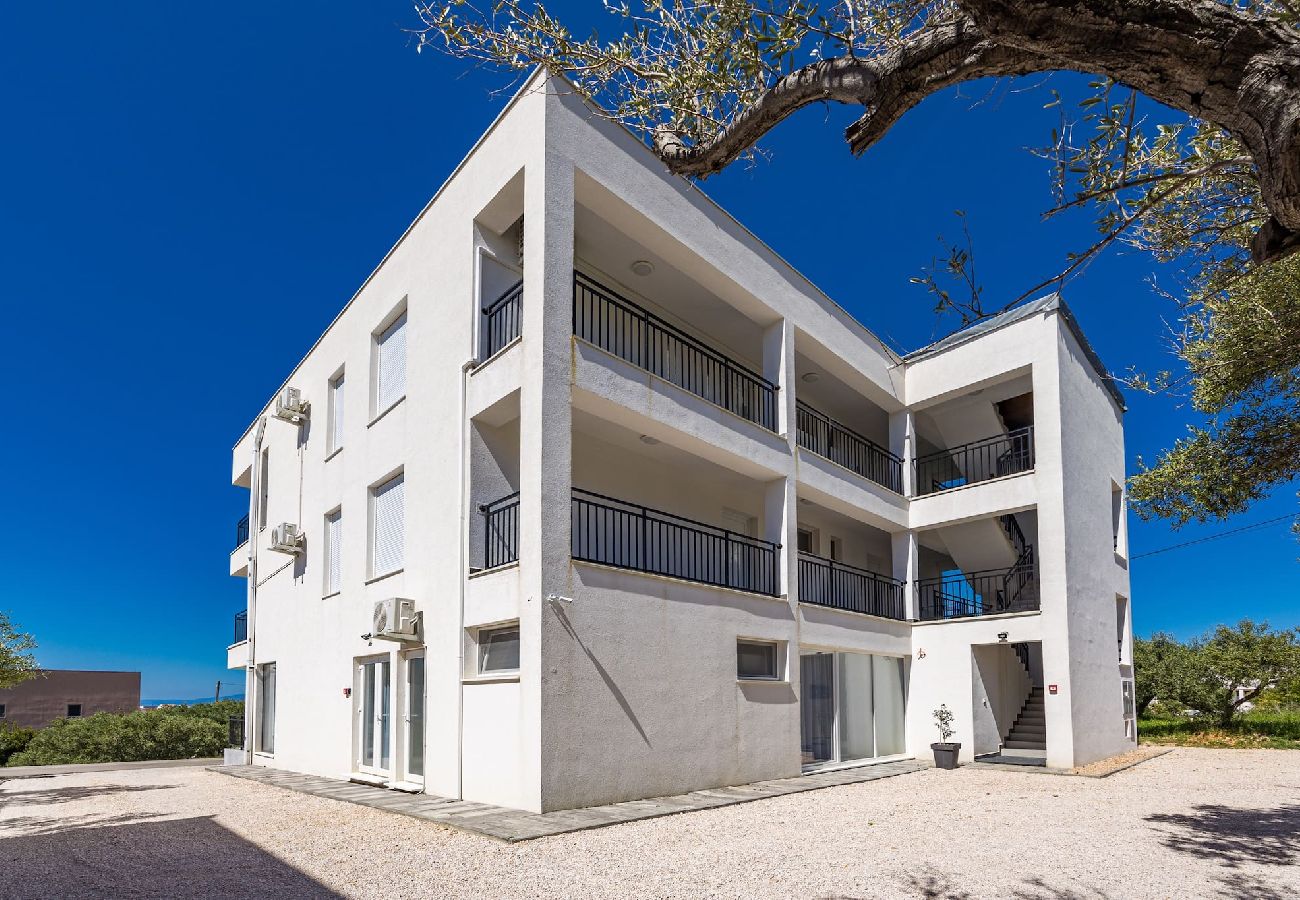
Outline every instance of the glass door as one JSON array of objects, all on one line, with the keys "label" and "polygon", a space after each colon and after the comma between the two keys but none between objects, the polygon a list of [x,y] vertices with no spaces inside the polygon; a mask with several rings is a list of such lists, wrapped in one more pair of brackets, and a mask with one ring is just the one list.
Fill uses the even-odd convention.
[{"label": "glass door", "polygon": [[425,710],[425,658],[423,652],[406,657],[406,680],[404,721],[406,737],[406,754],[405,781],[417,784],[424,784]]},{"label": "glass door", "polygon": [[858,653],[806,652],[800,656],[800,685],[802,765],[806,768],[900,755],[906,752],[904,725],[906,700],[905,670],[903,658]]},{"label": "glass door", "polygon": [[391,770],[391,697],[390,662],[387,658],[363,661],[358,667],[357,706],[358,723],[357,732],[357,765],[360,772],[378,775],[388,775]]},{"label": "glass door", "polygon": [[804,766],[835,761],[835,720],[834,665],[835,655],[831,653],[815,652],[800,655],[801,740],[802,762]]}]

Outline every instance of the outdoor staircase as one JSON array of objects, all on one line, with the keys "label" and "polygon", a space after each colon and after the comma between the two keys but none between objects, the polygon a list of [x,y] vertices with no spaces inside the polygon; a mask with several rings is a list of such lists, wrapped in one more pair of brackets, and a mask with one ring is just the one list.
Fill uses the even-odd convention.
[{"label": "outdoor staircase", "polygon": [[1031,691],[1017,718],[1011,728],[1003,745],[1004,749],[1037,750],[1046,751],[1045,710],[1043,688],[1035,686]]}]

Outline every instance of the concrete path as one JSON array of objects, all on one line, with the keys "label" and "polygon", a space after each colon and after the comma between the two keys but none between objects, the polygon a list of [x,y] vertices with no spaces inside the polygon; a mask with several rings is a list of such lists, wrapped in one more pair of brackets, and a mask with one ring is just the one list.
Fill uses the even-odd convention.
[{"label": "concrete path", "polygon": [[223,761],[219,758],[204,758],[198,759],[165,760],[37,766],[0,767],[0,780],[51,776],[56,775],[98,772],[109,772],[140,769],[188,767],[210,767]]},{"label": "concrete path", "polygon": [[931,768],[926,764],[913,760],[888,762],[744,785],[703,790],[680,795],[632,801],[603,806],[540,814],[422,794],[409,794],[368,785],[288,772],[259,766],[216,766],[212,771],[304,793],[403,814],[511,843],[698,810],[710,809],[820,789],[867,782]]}]

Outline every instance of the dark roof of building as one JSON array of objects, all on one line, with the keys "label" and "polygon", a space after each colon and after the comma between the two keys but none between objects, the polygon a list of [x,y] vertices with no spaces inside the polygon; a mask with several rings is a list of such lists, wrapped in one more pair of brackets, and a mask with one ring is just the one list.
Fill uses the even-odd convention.
[{"label": "dark roof of building", "polygon": [[988,318],[977,321],[931,344],[905,355],[904,362],[913,362],[954,347],[1041,313],[1057,312],[1073,334],[1106,389],[1122,411],[1127,410],[1126,402],[1114,379],[1088,341],[1074,316],[1058,293],[1054,293],[1016,306]]}]

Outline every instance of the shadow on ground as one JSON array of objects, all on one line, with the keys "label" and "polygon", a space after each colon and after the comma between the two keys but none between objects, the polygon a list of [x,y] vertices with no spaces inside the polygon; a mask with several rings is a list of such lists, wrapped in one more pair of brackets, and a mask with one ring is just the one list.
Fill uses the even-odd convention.
[{"label": "shadow on ground", "polygon": [[[912,875],[907,878],[905,891],[906,895],[936,900],[976,900],[983,893],[973,893],[955,884],[950,876],[932,871],[922,875]],[[1108,895],[1096,890],[1081,891],[1051,885],[1041,878],[1033,877],[1023,880],[1022,887],[1008,889],[998,895],[1016,900],[1108,900]]]},{"label": "shadow on ground", "polygon": [[1171,849],[1214,860],[1227,868],[1237,868],[1246,863],[1280,866],[1292,866],[1300,855],[1300,805],[1288,805],[1270,809],[1245,809],[1214,805],[1199,805],[1187,813],[1164,813],[1147,816],[1146,821],[1165,827],[1162,842]]},{"label": "shadow on ground", "polygon": [[[125,822],[126,816],[85,821],[43,820],[49,827],[17,837],[0,837],[0,855],[6,872],[0,882],[0,898],[100,898],[104,897],[187,898],[336,898],[339,894],[213,821],[211,817]],[[28,820],[4,819],[0,823],[8,833],[24,825]]]},{"label": "shadow on ground", "polygon": [[0,807],[9,804],[25,806],[51,804],[90,799],[108,795],[175,789],[179,785],[118,785],[112,784],[79,786],[34,790],[22,790],[20,781],[11,782],[9,787],[4,793],[0,793]]}]

